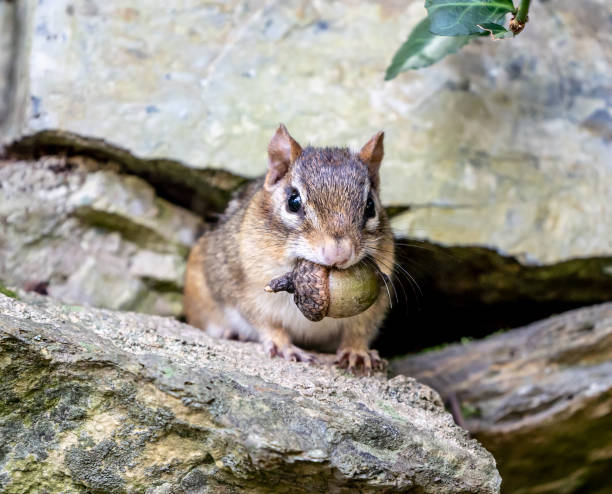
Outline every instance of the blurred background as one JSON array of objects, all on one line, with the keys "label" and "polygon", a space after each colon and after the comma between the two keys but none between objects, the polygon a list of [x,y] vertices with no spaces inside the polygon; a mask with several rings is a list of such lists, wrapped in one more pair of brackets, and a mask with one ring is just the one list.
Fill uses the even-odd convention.
[{"label": "blurred background", "polygon": [[[399,250],[393,309],[375,347],[390,358],[457,341],[464,343],[396,361],[393,370],[415,376],[436,388],[460,421],[496,455],[507,493],[612,493],[612,309],[609,304],[543,322],[534,329],[507,331],[563,312],[612,300],[612,6],[608,0],[534,0],[526,30],[513,40],[480,39],[434,65],[383,81],[393,54],[426,13],[422,0],[320,1],[0,0],[0,142],[4,147],[0,170],[0,281],[72,303],[182,317],[182,287],[186,255],[195,238],[217,217],[235,188],[266,170],[266,145],[281,121],[301,144],[360,147],[375,131],[384,130],[386,155],[382,169],[382,199],[391,215]],[[483,343],[469,340],[495,334]],[[558,326],[568,331],[555,337]]]}]

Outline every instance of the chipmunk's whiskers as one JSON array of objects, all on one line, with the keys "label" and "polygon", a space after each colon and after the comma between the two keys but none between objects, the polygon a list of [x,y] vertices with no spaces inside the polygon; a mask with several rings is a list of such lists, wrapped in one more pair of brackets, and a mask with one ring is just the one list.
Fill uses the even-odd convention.
[{"label": "chipmunk's whiskers", "polygon": [[[380,257],[376,257],[376,262],[378,262],[389,270],[394,271],[398,274],[398,281],[404,293],[405,301],[407,303],[407,295],[402,282],[401,281],[401,276],[403,276],[410,286],[413,292],[416,301],[425,297],[418,283],[411,273],[398,262],[394,262],[391,266]],[[375,246],[369,246],[369,248],[377,253],[392,253],[391,251]]]},{"label": "chipmunk's whiskers", "polygon": [[390,278],[392,288],[396,294],[396,298],[398,298],[398,291],[396,285],[399,285],[403,294],[403,300],[405,304],[408,302],[408,298],[402,278],[402,275],[406,281],[410,284],[414,294],[414,288],[412,288],[411,281],[406,277],[404,273],[396,271],[393,265],[390,265],[381,259],[375,261],[379,263],[384,267],[393,273],[395,273],[399,276],[394,276]]},{"label": "chipmunk's whiskers", "polygon": [[[386,280],[387,276],[385,275],[377,264],[375,260],[373,260],[369,255],[363,258],[363,262],[373,267],[380,275],[387,291],[389,300],[390,308],[394,307],[393,306],[392,300],[389,288]],[[397,299],[397,293],[396,298],[397,303],[400,303]]]},{"label": "chipmunk's whiskers", "polygon": [[[387,269],[392,275],[394,270],[392,265],[393,263],[393,250],[386,250],[377,246],[377,243],[384,238],[380,236],[372,239],[367,239],[363,249],[366,254],[366,256],[378,271],[385,282],[389,281],[397,303],[399,304],[399,294],[393,277],[385,274],[380,267],[380,264]],[[404,295],[404,302],[407,302],[407,297],[405,289],[400,280],[398,281]],[[389,257],[389,262],[387,263],[383,262],[383,257]],[[380,256],[381,252],[385,254],[391,254],[388,256]]]},{"label": "chipmunk's whiskers", "polygon": [[397,246],[425,250],[433,254],[437,255],[439,254],[460,262],[461,258],[448,252],[445,248],[439,246],[433,245],[421,245],[409,242],[402,242],[395,240],[394,243]]}]

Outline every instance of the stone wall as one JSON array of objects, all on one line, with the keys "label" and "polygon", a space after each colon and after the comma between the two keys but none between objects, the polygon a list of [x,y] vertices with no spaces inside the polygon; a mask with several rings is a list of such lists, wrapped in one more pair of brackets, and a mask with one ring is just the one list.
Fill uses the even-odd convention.
[{"label": "stone wall", "polygon": [[421,1],[287,2],[256,0],[224,3],[190,0],[176,5],[159,1],[23,1],[17,3],[19,23],[12,113],[2,126],[4,143],[47,132],[101,138],[142,158],[169,158],[197,168],[221,168],[249,178],[265,170],[265,147],[277,123],[283,121],[302,143],[358,146],[380,127],[386,130],[387,157],[382,171],[383,199],[387,204],[413,206],[393,222],[398,234],[449,244],[488,246],[531,263],[551,263],[576,257],[610,255],[612,251],[612,211],[610,158],[612,42],[603,25],[609,13],[607,0],[533,2],[528,28],[514,40],[494,42],[485,38],[428,69],[402,74],[390,83],[382,81],[386,65],[411,28],[426,14]]},{"label": "stone wall", "polygon": [[20,160],[0,162],[0,278],[4,283],[44,293],[70,303],[177,316],[182,313],[182,288],[187,252],[204,227],[202,218],[159,197],[151,185],[136,176],[118,173],[117,165],[84,158],[47,157],[36,161]]}]

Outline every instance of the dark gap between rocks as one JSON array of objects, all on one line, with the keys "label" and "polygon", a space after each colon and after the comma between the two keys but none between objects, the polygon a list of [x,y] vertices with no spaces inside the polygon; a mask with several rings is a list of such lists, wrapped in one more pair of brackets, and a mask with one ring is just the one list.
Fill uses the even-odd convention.
[{"label": "dark gap between rocks", "polygon": [[[473,246],[459,247],[447,247],[428,242],[402,239],[398,243],[410,243],[410,246],[398,246],[398,266],[391,298],[394,304],[374,345],[384,356],[389,357],[415,352],[468,338],[481,338],[497,332],[521,326],[568,310],[612,300],[612,257],[576,259],[546,266],[525,266],[513,257],[504,256],[491,249]],[[408,271],[413,280],[403,270]]]}]

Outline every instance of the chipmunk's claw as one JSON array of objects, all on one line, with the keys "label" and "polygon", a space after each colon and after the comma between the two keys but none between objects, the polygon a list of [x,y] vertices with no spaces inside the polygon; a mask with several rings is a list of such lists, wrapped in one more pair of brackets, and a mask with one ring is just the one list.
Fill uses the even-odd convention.
[{"label": "chipmunk's claw", "polygon": [[345,369],[355,375],[360,375],[371,376],[373,371],[381,371],[385,369],[387,362],[379,356],[378,351],[369,349],[361,350],[350,348],[341,348],[336,354],[336,358],[333,363],[341,368]]},{"label": "chipmunk's claw", "polygon": [[271,358],[276,357],[281,357],[288,361],[297,362],[318,363],[318,360],[316,356],[299,348],[294,345],[289,344],[282,347],[271,341],[264,343],[264,348],[266,352]]}]

